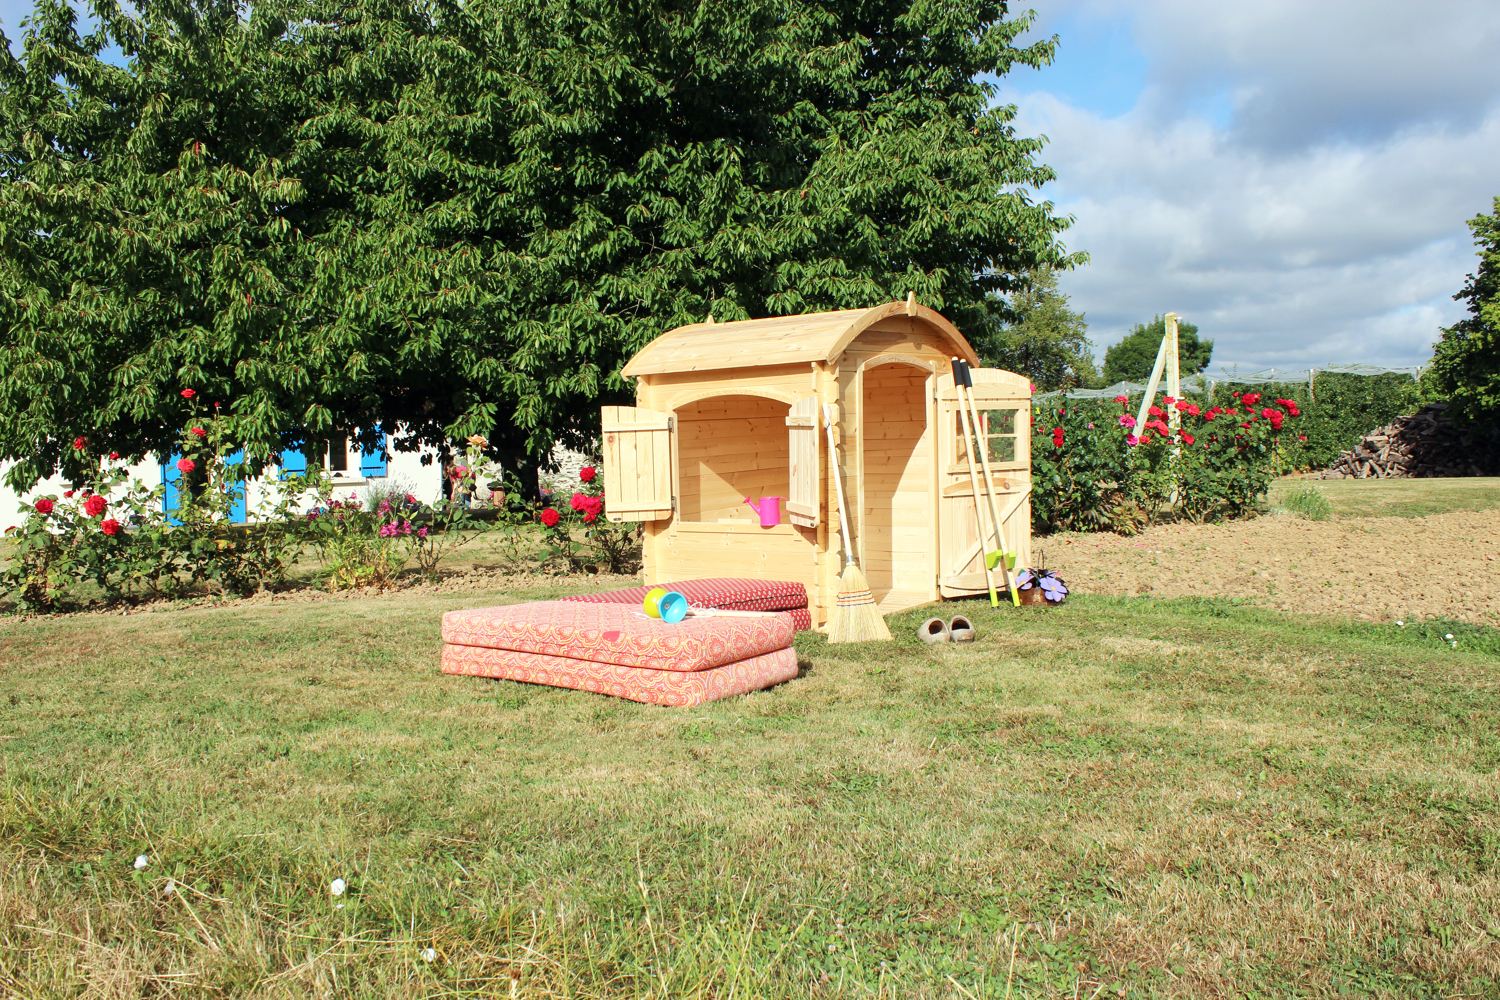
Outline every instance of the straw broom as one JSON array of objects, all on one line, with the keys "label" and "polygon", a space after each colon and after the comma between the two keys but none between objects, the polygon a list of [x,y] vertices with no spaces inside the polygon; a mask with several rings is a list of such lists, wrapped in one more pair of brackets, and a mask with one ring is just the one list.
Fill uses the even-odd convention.
[{"label": "straw broom", "polygon": [[879,611],[866,579],[853,557],[843,491],[833,432],[833,424],[829,406],[825,403],[822,408],[838,501],[842,544],[845,566],[840,578],[840,589],[827,624],[827,641],[837,643],[893,639]]}]

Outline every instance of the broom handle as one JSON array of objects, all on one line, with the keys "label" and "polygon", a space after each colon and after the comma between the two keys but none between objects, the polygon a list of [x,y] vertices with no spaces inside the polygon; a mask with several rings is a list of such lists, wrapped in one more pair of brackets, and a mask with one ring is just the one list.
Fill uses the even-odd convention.
[{"label": "broom handle", "polygon": [[823,403],[822,409],[829,450],[829,457],[834,477],[838,503],[838,510],[841,529],[841,542],[846,565],[853,563],[852,550],[841,479],[833,431],[833,424],[829,404]]},{"label": "broom handle", "polygon": [[994,493],[993,474],[988,455],[988,437],[981,422],[971,383],[967,362],[960,362],[964,368],[966,388],[968,388],[968,404],[973,414],[973,420],[976,432],[982,439],[980,453],[984,474],[986,492],[994,533],[995,544],[1002,552],[1000,566],[1003,580],[1015,606],[1019,606],[1019,596],[1004,556],[1006,548],[1002,522],[999,518],[996,498]]},{"label": "broom handle", "polygon": [[985,556],[985,522],[973,452],[974,444],[970,428],[969,414],[963,403],[963,376],[959,366],[959,359],[954,357],[952,367],[965,441],[965,450],[969,475],[976,511],[976,519],[980,542],[979,556],[993,608],[999,605],[992,571]]}]

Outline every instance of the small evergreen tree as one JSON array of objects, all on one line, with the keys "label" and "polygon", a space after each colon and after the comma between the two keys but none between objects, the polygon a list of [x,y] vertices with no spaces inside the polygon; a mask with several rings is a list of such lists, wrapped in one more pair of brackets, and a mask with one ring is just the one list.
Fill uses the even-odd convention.
[{"label": "small evergreen tree", "polygon": [[[1150,376],[1165,330],[1165,319],[1158,314],[1150,324],[1136,324],[1122,340],[1106,349],[1103,376],[1105,383],[1110,384],[1121,381],[1145,382]],[[1180,371],[1183,376],[1200,372],[1207,368],[1212,355],[1213,341],[1198,339],[1198,326],[1179,319],[1178,328],[1178,342]]]},{"label": "small evergreen tree", "polygon": [[1454,296],[1455,300],[1467,300],[1470,316],[1444,330],[1436,346],[1431,372],[1435,387],[1446,396],[1457,411],[1470,419],[1492,419],[1500,416],[1500,197],[1495,197],[1491,215],[1480,214],[1469,222],[1481,262],[1476,272],[1470,274],[1463,289]]}]

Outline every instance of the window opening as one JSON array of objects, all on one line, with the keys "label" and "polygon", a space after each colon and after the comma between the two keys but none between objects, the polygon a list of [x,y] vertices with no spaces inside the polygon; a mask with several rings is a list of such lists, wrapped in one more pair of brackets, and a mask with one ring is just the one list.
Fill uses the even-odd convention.
[{"label": "window opening", "polygon": [[[980,422],[978,433],[986,448],[990,462],[1016,462],[1017,408],[1004,409],[979,410]],[[954,413],[955,434],[959,442],[957,457],[959,463],[967,463],[969,443],[964,433],[964,421],[962,413]]]}]

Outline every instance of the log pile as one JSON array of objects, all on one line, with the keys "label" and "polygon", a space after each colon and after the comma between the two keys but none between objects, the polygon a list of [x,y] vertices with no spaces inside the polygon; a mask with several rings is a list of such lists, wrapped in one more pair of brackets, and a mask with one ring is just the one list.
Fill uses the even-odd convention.
[{"label": "log pile", "polygon": [[1336,479],[1460,477],[1494,475],[1500,472],[1500,442],[1494,432],[1458,423],[1446,414],[1447,403],[1431,403],[1415,414],[1399,417],[1392,423],[1369,432],[1352,449],[1344,451],[1318,479]]}]

